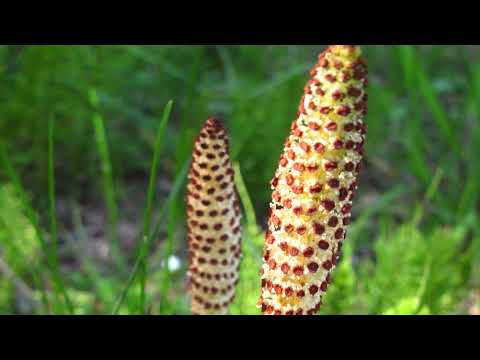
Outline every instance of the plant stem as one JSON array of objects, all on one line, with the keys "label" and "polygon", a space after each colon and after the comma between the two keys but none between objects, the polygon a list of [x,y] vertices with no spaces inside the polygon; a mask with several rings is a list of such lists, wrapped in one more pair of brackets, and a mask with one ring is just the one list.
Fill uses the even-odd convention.
[{"label": "plant stem", "polygon": [[[154,146],[154,150],[150,173],[147,195],[145,213],[144,211],[142,242],[147,245],[150,242],[151,232],[150,232],[152,217],[153,202],[155,197],[156,186],[156,180],[160,156],[162,145],[166,130],[166,128],[170,115],[173,103],[171,99],[165,107],[161,121],[157,130],[156,138]],[[139,265],[140,273],[140,310],[144,315],[146,311],[145,305],[146,301],[145,287],[146,289],[147,267],[146,254],[148,253],[144,250],[140,250],[140,261]]]},{"label": "plant stem", "polygon": [[73,314],[74,311],[73,306],[68,296],[60,271],[60,266],[58,256],[57,222],[56,219],[55,183],[54,164],[54,118],[50,117],[48,124],[48,192],[49,206],[50,228],[50,242],[49,251],[50,255],[49,257],[51,265],[53,269],[54,275],[57,280],[56,283],[58,289],[63,295],[66,306],[69,313]]}]

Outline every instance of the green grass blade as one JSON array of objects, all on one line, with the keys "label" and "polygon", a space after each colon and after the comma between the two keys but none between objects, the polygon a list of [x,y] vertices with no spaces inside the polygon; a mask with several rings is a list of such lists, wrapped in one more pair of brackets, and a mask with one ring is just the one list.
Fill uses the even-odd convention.
[{"label": "green grass blade", "polygon": [[436,123],[441,133],[453,151],[455,151],[459,156],[461,153],[461,148],[455,135],[454,129],[452,128],[450,119],[440,102],[431,82],[428,78],[425,72],[419,64],[417,69],[419,90],[425,99],[426,103],[429,108],[434,120]]},{"label": "green grass blade", "polygon": [[56,207],[55,194],[55,185],[54,162],[54,120],[50,118],[48,125],[48,193],[49,207],[50,229],[50,248],[51,254],[53,261],[55,267],[59,267],[58,251],[57,236]]},{"label": "green grass blade", "polygon": [[[168,264],[169,260],[172,255],[173,251],[174,236],[177,218],[177,214],[176,213],[178,208],[176,206],[175,201],[171,201],[169,208],[168,224],[167,229],[167,239],[165,245],[163,259],[163,266],[161,279],[162,279],[161,289],[160,314],[164,313],[168,313],[169,304],[167,299],[168,293],[170,286],[170,273]],[[168,310],[164,310],[165,307]]]},{"label": "green grass blade", "polygon": [[[21,184],[19,178],[14,169],[8,156],[3,143],[0,143],[0,161],[6,173],[8,178],[13,185],[16,192],[20,198],[21,207],[26,211],[26,215],[33,227],[35,232],[35,237],[38,241],[42,252],[42,255],[48,257],[49,254],[46,243],[44,239],[43,233],[39,225],[37,216],[28,198],[28,197]],[[47,296],[42,294],[42,300],[48,309],[50,306]],[[47,263],[47,269],[51,274],[51,269]],[[46,291],[42,284],[43,291]]]},{"label": "green grass blade", "polygon": [[[5,239],[6,244],[12,249],[13,256],[18,259],[28,259],[24,252],[12,239],[14,239],[14,235],[12,233],[12,229],[0,218],[0,228],[7,232]],[[48,296],[46,290],[44,286],[41,282],[37,272],[37,268],[30,264],[28,271],[29,275],[31,276],[35,286],[35,289],[39,289],[41,297],[41,302],[45,310],[48,312],[49,307]],[[2,248],[0,245],[0,259],[1,257]],[[21,275],[16,274],[17,278],[21,278]],[[41,262],[40,260],[40,265],[42,265]]]},{"label": "green grass blade", "polygon": [[0,250],[0,273],[2,277],[12,284],[17,290],[24,302],[28,303],[32,310],[30,311],[34,311],[39,310],[40,304],[33,291],[23,280],[12,268],[8,263],[2,256],[2,252]]},{"label": "green grass blade", "polygon": [[151,247],[152,240],[158,237],[163,220],[167,214],[171,203],[176,199],[183,186],[188,173],[190,162],[190,158],[185,161],[185,162],[180,173],[177,174],[171,191],[167,199],[162,206],[151,236],[147,239],[143,239],[140,250],[127,282],[121,293],[115,303],[112,313],[113,315],[117,315],[124,301],[138,274],[141,259],[146,255]]},{"label": "green grass blade", "polygon": [[140,254],[137,258],[134,265],[126,284],[118,298],[115,302],[115,304],[111,313],[113,315],[117,315],[127,295],[135,280],[139,270],[140,262],[142,254]]},{"label": "green grass blade", "polygon": [[444,169],[442,167],[438,167],[431,181],[431,183],[426,192],[425,196],[425,200],[428,201],[432,201],[438,193],[440,186],[442,180],[443,180],[445,173]]},{"label": "green grass blade", "polygon": [[87,245],[88,237],[87,230],[83,224],[79,205],[75,204],[72,204],[73,212],[73,220],[74,232],[77,238],[71,239],[72,243],[71,245],[76,254],[76,258],[79,258],[81,268],[85,273],[85,279],[93,288],[93,292],[102,305],[109,307],[113,306],[114,297],[114,293],[110,291],[106,291],[102,286],[102,284],[108,281],[112,281],[112,278],[106,278],[104,274],[102,274],[95,263],[89,256],[87,249],[88,243]]},{"label": "green grass blade", "polygon": [[457,217],[461,218],[471,210],[474,209],[478,201],[480,192],[480,181],[477,180],[480,178],[480,164],[477,160],[477,157],[480,152],[480,128],[477,124],[480,117],[480,63],[475,64],[468,64],[469,68],[469,76],[471,80],[470,89],[470,100],[473,118],[473,122],[470,126],[470,131],[472,138],[470,146],[465,149],[465,154],[467,166],[467,172],[466,181],[458,206]]},{"label": "green grass blade", "polygon": [[392,189],[381,196],[377,201],[362,212],[358,217],[350,226],[347,237],[348,241],[353,245],[358,238],[364,228],[368,225],[371,218],[377,213],[392,205],[396,200],[406,195],[410,190],[406,187],[401,185]]},{"label": "green grass blade", "polygon": [[204,50],[203,46],[199,46],[195,53],[193,61],[187,81],[185,90],[186,92],[185,100],[180,115],[180,121],[179,132],[177,136],[176,153],[176,163],[179,167],[186,158],[190,155],[194,137],[197,130],[196,129],[198,120],[193,121],[192,119],[200,114],[201,114],[201,106],[199,106],[203,99],[201,94],[196,94],[196,89],[201,80],[200,81],[202,63],[204,59]]},{"label": "green grass blade", "polygon": [[295,78],[305,75],[305,72],[309,70],[313,65],[309,63],[302,64],[296,65],[282,73],[276,75],[275,78],[256,87],[253,91],[243,95],[244,101],[251,101],[255,99],[269,94],[273,92],[279,88],[279,87]]},{"label": "green grass blade", "polygon": [[100,157],[102,178],[106,204],[108,212],[109,233],[113,256],[116,262],[121,260],[120,247],[118,235],[118,221],[119,215],[116,197],[110,153],[105,129],[104,120],[98,110],[98,97],[95,89],[91,89],[89,93],[89,101],[94,110],[92,117],[96,140],[97,148]]},{"label": "green grass blade", "polygon": [[[146,207],[143,222],[143,234],[142,239],[148,243],[151,235],[151,227],[153,203],[154,201],[156,187],[155,187],[161,150],[166,131],[167,124],[170,117],[173,102],[171,99],[165,107],[161,121],[157,130],[152,163],[151,168],[146,203]],[[140,308],[142,313],[145,313],[145,292],[147,267],[145,254],[142,253],[140,265]]]},{"label": "green grass blade", "polygon": [[[61,293],[68,307],[71,311],[73,307],[70,302],[57,266],[55,266],[55,253],[52,253],[50,246],[47,243],[43,231],[40,226],[38,217],[30,201],[10,160],[3,144],[0,144],[0,153],[1,161],[9,179],[15,188],[15,192],[19,195],[22,207],[25,211],[27,216],[35,231],[35,238],[38,239],[43,254],[47,259],[47,269],[51,276],[56,291],[54,291],[55,301],[57,301],[53,304],[56,312],[63,312],[64,305],[61,303],[60,299]],[[51,145],[53,151],[53,129],[52,127],[52,135],[51,142],[49,139],[49,149]],[[42,294],[42,298],[43,302],[48,302],[48,295],[47,297]],[[49,162],[53,156],[53,152],[50,155],[50,148],[49,151]],[[51,173],[51,169],[49,169],[49,173]]]},{"label": "green grass blade", "polygon": [[424,196],[423,201],[420,201],[417,205],[414,212],[412,223],[418,226],[423,219],[425,214],[425,204],[428,202],[432,202],[435,200],[440,201],[439,207],[441,204],[441,195],[438,191],[445,174],[442,167],[438,167],[432,179],[430,184],[427,189]]},{"label": "green grass blade", "polygon": [[[242,235],[242,260],[240,270],[240,282],[237,286],[236,296],[236,300],[230,309],[232,312],[241,311],[251,307],[252,297],[246,298],[247,294],[252,294],[253,289],[260,285],[260,283],[257,278],[258,271],[261,266],[261,249],[263,242],[263,237],[260,229],[258,225],[256,216],[252,201],[242,175],[240,164],[234,161],[235,181],[235,185],[245,212],[246,231]],[[255,280],[259,284],[254,284]]]},{"label": "green grass blade", "polygon": [[49,119],[48,126],[48,191],[49,207],[50,229],[50,244],[49,248],[50,252],[50,260],[53,267],[54,275],[57,279],[57,283],[59,290],[63,295],[66,306],[69,313],[73,314],[74,309],[67,292],[62,278],[60,272],[60,265],[58,255],[57,221],[56,216],[55,182],[54,163],[54,119],[53,117]]},{"label": "green grass blade", "polygon": [[2,142],[0,145],[0,154],[2,166],[4,169],[9,179],[15,188],[15,192],[19,195],[22,206],[25,210],[29,219],[34,227],[36,234],[44,255],[48,255],[46,243],[42,232],[40,228],[36,212],[33,208],[27,195],[14,168],[6,151],[5,147]]},{"label": "green grass blade", "polygon": [[417,82],[417,64],[415,58],[415,47],[408,45],[404,45],[396,47],[403,74],[404,86],[412,113],[410,121],[406,122],[405,127],[406,134],[403,138],[403,142],[407,150],[408,158],[412,171],[424,186],[428,186],[431,176],[428,163],[425,157],[424,140],[424,132],[422,128],[421,118],[421,108],[419,103],[417,97],[413,96],[418,86]]},{"label": "green grass blade", "polygon": [[158,237],[162,223],[162,221],[167,215],[168,208],[168,204],[176,198],[178,198],[178,196],[183,187],[186,180],[190,165],[191,160],[190,156],[184,163],[176,177],[173,184],[172,189],[166,202],[162,207],[162,208],[157,219],[156,224],[152,233],[152,238],[154,239]]},{"label": "green grass blade", "polygon": [[227,87],[232,88],[238,83],[237,78],[237,73],[229,51],[228,47],[224,46],[216,46],[216,50],[218,53],[220,60],[222,64],[226,82],[227,83]]},{"label": "green grass blade", "polygon": [[235,173],[235,183],[239,196],[244,207],[246,216],[247,230],[251,236],[257,235],[258,229],[257,221],[255,211],[241,172],[240,164],[235,161],[233,165]]},{"label": "green grass blade", "polygon": [[48,313],[49,311],[50,306],[46,289],[42,281],[41,277],[37,272],[33,271],[32,274],[33,281],[36,289],[40,289],[41,301],[42,304],[46,312]]}]

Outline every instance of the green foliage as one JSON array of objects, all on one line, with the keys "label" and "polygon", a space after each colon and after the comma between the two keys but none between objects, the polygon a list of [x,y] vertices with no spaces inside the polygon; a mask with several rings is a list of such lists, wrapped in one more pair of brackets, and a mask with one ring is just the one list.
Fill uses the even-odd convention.
[{"label": "green foliage", "polygon": [[230,314],[259,314],[259,310],[256,306],[259,298],[260,290],[260,275],[263,243],[264,235],[258,227],[256,217],[251,199],[245,184],[239,163],[234,163],[235,177],[235,182],[238,193],[245,212],[244,227],[242,241],[242,260],[240,268],[240,279],[237,288],[236,298],[230,309]]},{"label": "green foliage", "polygon": [[328,314],[332,315],[339,314],[353,314],[359,312],[357,301],[359,301],[359,285],[362,280],[358,275],[358,278],[353,267],[353,249],[351,243],[347,243],[343,249],[343,256],[341,261],[333,274],[333,283],[328,290],[323,301],[324,305],[322,306],[320,314]]},{"label": "green foliage", "polygon": [[21,202],[16,194],[13,186],[9,184],[3,184],[0,188],[0,216],[0,247],[2,256],[16,272],[25,273],[32,264],[35,264],[40,252],[39,244],[33,226],[25,215]]},{"label": "green foliage", "polygon": [[[2,202],[0,206],[0,260],[3,266],[0,275],[0,313],[10,313],[19,310],[15,300],[14,294],[18,285],[14,286],[10,278],[13,276],[22,277],[28,279],[37,286],[40,286],[38,274],[42,267],[41,260],[41,248],[34,226],[25,214],[24,205],[15,190],[15,186],[8,184],[3,184],[0,188],[0,198]],[[48,307],[48,301],[43,287],[33,294],[33,301],[37,302],[41,297],[43,302],[44,307]],[[11,274],[1,273],[6,271],[11,272]]]},{"label": "green foliage", "polygon": [[260,278],[259,274],[261,267],[261,262],[264,234],[260,233],[258,235],[252,238],[247,234],[243,239],[243,243],[242,247],[243,255],[240,272],[240,280],[237,286],[236,298],[230,309],[230,314],[235,315],[243,315],[247,314],[256,315],[260,314],[260,310],[257,308],[257,304],[260,294]]},{"label": "green foliage", "polygon": [[[237,185],[244,212],[243,256],[236,300],[229,310],[233,314],[258,314],[259,274],[271,180],[290,124],[295,115],[307,74],[322,46],[0,46],[0,143],[2,147],[0,174],[0,256],[17,278],[30,288],[39,305],[36,312],[65,313],[65,293],[69,296],[75,314],[100,313],[133,313],[190,314],[185,279],[187,256],[183,194],[193,140],[203,121],[210,115],[223,117],[230,134],[231,155],[235,163]],[[421,314],[466,313],[465,299],[480,289],[480,233],[476,226],[479,205],[480,151],[480,75],[479,48],[462,46],[401,46],[363,46],[370,70],[368,129],[366,145],[366,161],[342,258],[335,272],[320,314]],[[100,226],[114,246],[105,261],[86,251],[98,245],[86,216],[91,208],[99,207],[106,215]],[[18,287],[0,273],[0,313],[20,312]],[[121,242],[127,218],[137,232],[129,245]],[[172,270],[167,267],[172,256],[180,260],[180,268]],[[169,99],[176,99],[171,113],[163,108]],[[55,113],[55,139],[48,122]],[[162,112],[169,114],[159,126]]]},{"label": "green foliage", "polygon": [[[462,268],[465,256],[465,250],[461,251],[464,234],[447,229],[436,229],[428,234],[422,233],[414,224],[406,224],[395,230],[387,229],[375,242],[374,251],[374,260],[364,263],[361,270],[362,278],[365,282],[363,291],[368,302],[364,305],[367,312],[372,314],[395,313],[402,309],[403,313],[416,314],[423,312],[436,314],[452,312],[464,280],[462,276]],[[416,306],[409,308],[412,304]]]}]

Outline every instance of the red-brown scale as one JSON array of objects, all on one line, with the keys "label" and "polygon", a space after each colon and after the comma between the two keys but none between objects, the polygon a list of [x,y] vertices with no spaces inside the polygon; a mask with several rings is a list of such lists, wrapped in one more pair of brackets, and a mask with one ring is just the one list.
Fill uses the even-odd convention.
[{"label": "red-brown scale", "polygon": [[333,45],[321,54],[318,62],[311,72],[312,79],[308,82],[299,107],[297,118],[292,124],[290,133],[279,161],[279,165],[271,184],[273,190],[269,225],[265,241],[262,274],[262,287],[259,305],[265,314],[312,315],[321,307],[322,297],[331,282],[331,273],[338,261],[348,225],[362,157],[366,128],[362,120],[367,110],[367,67],[360,55],[360,47],[352,45]]},{"label": "red-brown scale", "polygon": [[235,292],[235,286],[238,282],[241,251],[241,215],[238,198],[234,184],[234,171],[229,156],[228,135],[220,121],[214,118],[210,118],[206,122],[195,142],[188,180],[187,191],[187,235],[189,247],[189,270],[190,290],[192,297],[192,313],[202,315],[207,314],[216,315],[226,314],[229,304],[234,300]]}]

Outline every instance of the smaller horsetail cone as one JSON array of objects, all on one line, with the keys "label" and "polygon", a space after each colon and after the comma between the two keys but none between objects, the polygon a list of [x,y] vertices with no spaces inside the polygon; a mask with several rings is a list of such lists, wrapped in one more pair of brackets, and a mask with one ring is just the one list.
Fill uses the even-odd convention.
[{"label": "smaller horsetail cone", "polygon": [[229,156],[228,136],[220,121],[211,117],[206,122],[195,142],[192,161],[188,178],[187,195],[187,234],[189,246],[189,271],[190,289],[192,300],[192,313],[199,315],[222,315],[227,313],[228,306],[234,301],[235,289],[239,276],[239,266],[241,254],[241,214],[237,195],[234,183],[234,171]]},{"label": "smaller horsetail cone", "polygon": [[305,88],[305,93],[301,100],[297,117],[294,121],[276,172],[271,184],[273,189],[269,222],[265,240],[262,271],[260,305],[263,314],[282,315],[313,315],[319,310],[323,296],[331,281],[331,273],[337,263],[350,219],[352,203],[357,186],[357,179],[363,154],[364,137],[366,128],[362,120],[367,111],[367,65],[360,56],[360,47],[352,45],[333,45],[321,54],[318,62],[311,72],[311,78]]}]

